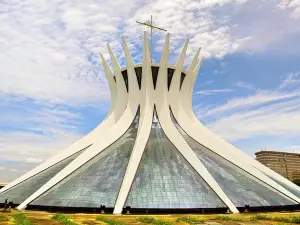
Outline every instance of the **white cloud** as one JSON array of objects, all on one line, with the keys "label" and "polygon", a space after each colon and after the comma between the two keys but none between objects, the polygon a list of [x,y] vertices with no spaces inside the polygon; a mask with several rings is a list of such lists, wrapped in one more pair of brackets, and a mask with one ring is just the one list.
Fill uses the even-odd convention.
[{"label": "white cloud", "polygon": [[283,93],[276,91],[272,92],[268,91],[259,91],[253,95],[251,95],[244,97],[236,97],[232,99],[228,100],[226,104],[216,106],[206,110],[206,111],[201,113],[201,116],[210,116],[215,115],[219,113],[226,113],[232,111],[248,109],[251,107],[257,106],[261,106],[266,103],[270,103],[275,102],[279,100],[290,99],[299,96],[299,92],[289,93]]},{"label": "white cloud", "polygon": [[32,157],[30,157],[24,160],[26,161],[24,162],[29,163],[40,163],[44,160],[36,158]]},{"label": "white cloud", "polygon": [[[0,100],[1,120],[0,147],[1,159],[18,161],[21,165],[19,171],[12,171],[13,168],[5,167],[11,173],[2,178],[11,180],[34,166],[34,164],[56,153],[81,136],[79,129],[82,114],[74,112],[67,107],[78,109],[88,107],[106,110],[109,99],[108,86],[100,64],[99,51],[107,55],[105,44],[109,42],[123,67],[124,59],[120,35],[125,34],[135,62],[141,61],[141,44],[144,27],[136,25],[136,20],[147,20],[152,13],[155,24],[167,29],[171,34],[171,55],[170,62],[174,63],[185,38],[190,38],[190,43],[186,62],[190,61],[193,52],[202,46],[202,55],[209,57],[221,57],[234,52],[244,52],[261,50],[299,30],[294,26],[286,24],[290,21],[283,17],[268,18],[264,17],[277,5],[273,3],[272,7],[263,7],[259,15],[254,13],[247,17],[248,13],[256,10],[257,1],[235,0],[156,0],[152,1],[124,0],[109,1],[87,0],[83,1],[63,0],[42,1],[38,0],[10,1],[0,1]],[[233,110],[243,110],[258,104],[273,103],[280,100],[292,100],[293,94],[278,90],[274,92],[259,92],[252,96],[232,100],[225,105],[208,109],[205,116],[211,116]],[[154,37],[155,51],[160,51],[164,37],[163,32]],[[214,125],[222,132],[222,127],[227,126],[227,121],[220,121]],[[288,7],[296,12],[297,7],[294,0]],[[281,88],[295,83],[291,77]],[[206,90],[206,94],[219,93],[223,90]],[[276,32],[277,26],[284,32]],[[255,122],[252,113],[249,117]],[[285,24],[277,23],[286,20]],[[264,1],[258,4],[268,4]],[[224,88],[223,92],[230,91]],[[235,118],[229,118],[232,122]],[[236,118],[236,122],[242,119]]]},{"label": "white cloud", "polygon": [[78,129],[82,122],[81,114],[74,112],[70,109],[60,106],[55,107],[51,106],[40,105],[21,98],[11,98],[16,101],[19,100],[18,104],[10,102],[8,97],[7,101],[0,104],[0,111],[4,112],[0,118],[1,129],[0,134],[0,160],[11,161],[15,161],[27,163],[36,163],[46,159],[66,147],[74,141],[78,139],[82,136],[82,132]]},{"label": "white cloud", "polygon": [[278,5],[279,7],[283,9],[287,9],[291,10],[291,18],[292,18],[296,20],[300,19],[300,0],[281,0],[279,4]]},{"label": "white cloud", "polygon": [[220,93],[232,92],[234,90],[230,89],[215,89],[211,90],[205,90],[197,91],[193,94],[198,95],[212,95]]},{"label": "white cloud", "polygon": [[[295,137],[299,136],[300,130],[299,126],[294,125],[300,123],[299,111],[294,110],[291,112],[289,107],[295,107],[295,103],[299,109],[300,102],[298,98],[298,101],[290,101],[288,106],[284,103],[272,105],[263,109],[251,110],[248,112],[240,113],[234,113],[231,115],[222,118],[218,120],[215,123],[207,125],[212,129],[222,136],[230,140],[235,140],[247,138],[260,136],[264,136],[289,137]],[[287,107],[283,110],[279,110],[283,107]]]},{"label": "white cloud", "polygon": [[[124,29],[129,37],[132,36],[136,37],[144,28],[141,26],[136,26],[136,20],[146,21],[152,13],[155,24],[168,30],[171,34],[171,42],[170,51],[175,53],[175,57],[179,53],[183,40],[190,38],[190,44],[188,50],[188,57],[200,47],[202,47],[202,55],[209,57],[221,57],[229,53],[233,50],[233,45],[235,42],[235,38],[231,37],[229,24],[225,16],[220,19],[220,15],[212,13],[215,7],[222,7],[226,5],[242,4],[240,1],[228,0],[203,1],[165,0],[156,0],[142,6],[137,10],[133,17],[127,20],[126,25]],[[156,43],[155,51],[161,51],[164,38],[160,38]],[[176,58],[171,57],[170,61],[172,62],[176,61]],[[162,32],[160,32],[160,36],[164,36]]]},{"label": "white cloud", "polygon": [[73,142],[81,137],[81,136],[70,133],[63,135],[52,136],[50,135],[42,135],[28,132],[17,131],[13,132],[0,133],[0,146],[1,160],[18,161],[29,162],[33,163],[33,159],[38,160],[44,160],[62,150]]},{"label": "white cloud", "polygon": [[266,1],[252,0],[243,4],[236,10],[231,11],[231,34],[235,39],[234,52],[246,52],[249,54],[254,54],[258,52],[266,52],[272,50],[279,54],[291,53],[292,52],[296,53],[299,46],[298,40],[300,35],[300,29],[299,22],[291,18],[288,9],[283,10],[277,6],[280,0],[270,0]]},{"label": "white cloud", "polygon": [[6,173],[0,173],[0,180],[8,182],[15,179],[29,170],[35,167],[43,161],[56,154],[60,151],[69,146],[73,142],[81,137],[81,136],[74,134],[69,132],[63,135],[59,133],[57,136],[53,135],[42,135],[28,132],[17,131],[13,132],[5,132],[7,133],[0,132],[0,164],[3,169]]},{"label": "white cloud", "polygon": [[[99,102],[108,101],[109,97],[108,87],[100,65],[99,51],[107,53],[105,44],[109,42],[124,66],[120,34],[124,33],[127,38],[135,59],[140,61],[140,54],[142,32],[145,28],[136,24],[136,20],[147,20],[151,13],[156,24],[166,28],[171,34],[171,50],[175,54],[169,61],[174,62],[184,39],[190,38],[187,62],[192,57],[191,53],[202,47],[202,55],[210,57],[221,57],[232,52],[248,50],[255,47],[252,43],[267,45],[262,39],[258,33],[249,34],[249,32],[235,33],[235,26],[240,20],[236,15],[239,11],[249,10],[251,1],[239,0],[204,0],[200,1],[182,0],[128,1],[120,0],[116,1],[100,2],[95,0],[75,1],[65,1],[59,0],[49,1],[27,0],[2,3],[3,13],[0,14],[1,27],[0,34],[0,60],[1,64],[0,73],[0,94],[10,94],[27,97],[35,100],[46,101],[56,104],[81,105],[89,105],[96,106]],[[261,24],[260,29],[264,34],[275,21],[267,20],[271,23]],[[154,42],[159,50],[163,34],[159,33]],[[239,29],[243,30],[253,28],[257,31],[257,26],[240,24]],[[279,32],[269,32],[274,34],[265,36],[272,37]],[[266,8],[264,12],[269,12],[270,8]],[[225,11],[226,6],[230,12]],[[291,6],[297,3],[290,3]],[[268,4],[264,2],[260,4]]]},{"label": "white cloud", "polygon": [[234,87],[246,89],[251,90],[256,90],[256,87],[255,89],[254,85],[239,81],[240,82],[236,82],[233,86]]},{"label": "white cloud", "polygon": [[36,164],[29,164],[21,162],[17,162],[17,164],[13,163],[12,165],[8,165],[0,168],[1,173],[0,174],[0,183],[3,182],[9,182],[15,179],[36,166],[38,165]]},{"label": "white cloud", "polygon": [[287,88],[285,87],[295,86],[299,86],[300,84],[300,72],[295,72],[297,73],[290,73],[286,75],[282,83],[279,88],[282,89]]},{"label": "white cloud", "polygon": [[[287,93],[281,90],[282,86],[287,87],[288,85],[295,84],[295,82],[288,82],[293,78],[293,81],[297,81],[295,77],[288,75],[282,82],[278,89],[274,90],[257,90],[255,94],[250,95],[246,97],[236,97],[228,101],[224,104],[203,109],[199,106],[196,112],[198,113],[200,120],[206,121],[209,128],[218,134],[229,140],[239,140],[262,136],[282,137],[299,137],[300,131],[300,127],[296,125],[300,123],[300,89]],[[299,76],[297,82],[300,79]]]}]

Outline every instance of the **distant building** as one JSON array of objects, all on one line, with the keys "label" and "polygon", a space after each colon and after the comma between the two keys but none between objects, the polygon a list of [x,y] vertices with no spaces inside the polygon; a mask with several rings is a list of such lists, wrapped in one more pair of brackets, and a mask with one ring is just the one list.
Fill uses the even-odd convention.
[{"label": "distant building", "polygon": [[292,175],[292,180],[299,180],[300,182],[300,170],[297,170],[293,172]]},{"label": "distant building", "polygon": [[[256,153],[255,152],[256,158],[256,160],[278,173],[284,177],[290,180],[296,179],[295,178],[295,176],[300,177],[300,154],[296,153],[281,152],[273,151],[260,151]],[[299,171],[296,174],[295,171]]]}]

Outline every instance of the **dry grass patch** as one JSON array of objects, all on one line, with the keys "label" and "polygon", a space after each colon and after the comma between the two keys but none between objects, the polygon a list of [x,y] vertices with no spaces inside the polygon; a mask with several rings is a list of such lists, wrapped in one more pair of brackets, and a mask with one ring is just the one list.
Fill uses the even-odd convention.
[{"label": "dry grass patch", "polygon": [[[146,225],[157,224],[170,225],[168,224],[177,225],[188,225],[196,222],[200,223],[205,221],[210,222],[218,222],[224,225],[283,225],[300,224],[297,220],[300,218],[300,212],[283,212],[281,213],[265,213],[261,214],[243,213],[237,215],[229,214],[222,214],[218,215],[214,214],[210,215],[192,214],[152,215],[115,215],[107,214],[103,215],[97,214],[85,214],[81,213],[71,214],[65,214],[66,217],[74,223],[78,225],[110,225],[103,221],[97,221],[96,217],[104,217],[113,220],[118,224],[133,225]],[[56,214],[40,211],[29,211],[22,211],[23,214],[31,221],[33,225],[63,225],[60,221],[51,219]],[[5,213],[0,211],[0,218],[10,218],[10,221],[0,221],[0,225],[13,225],[13,215],[21,212],[13,209],[11,213]],[[137,221],[137,218],[149,217],[153,218],[155,222],[149,223]]]}]

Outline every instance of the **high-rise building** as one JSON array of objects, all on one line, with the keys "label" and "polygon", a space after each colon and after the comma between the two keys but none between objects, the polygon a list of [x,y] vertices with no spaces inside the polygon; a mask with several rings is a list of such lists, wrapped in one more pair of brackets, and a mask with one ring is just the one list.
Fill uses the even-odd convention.
[{"label": "high-rise building", "polygon": [[292,181],[297,183],[298,187],[300,184],[300,170],[295,170],[292,174]]},{"label": "high-rise building", "polygon": [[166,38],[160,62],[156,64],[152,62],[148,48],[148,40],[145,32],[142,58],[142,64],[134,64],[126,42],[124,39],[124,50],[127,67],[122,70],[110,48],[109,49],[112,65],[112,70],[102,56],[102,62],[111,90],[111,108],[105,120],[89,134],[58,154],[9,184],[0,191],[0,202],[7,198],[21,209],[28,207],[54,207],[92,209],[103,207],[109,208],[116,214],[120,214],[127,206],[134,210],[187,210],[198,209],[203,211],[211,209],[228,209],[234,213],[239,213],[238,208],[247,205],[255,207],[282,206],[299,205],[300,191],[299,187],[217,136],[202,125],[198,120],[192,110],[192,97],[194,84],[199,71],[202,60],[198,61],[199,49],[186,71],[183,67],[188,42],[186,42],[175,66],[168,65],[169,47],[169,33]]},{"label": "high-rise building", "polygon": [[284,177],[290,180],[293,180],[293,172],[299,170],[300,170],[300,154],[296,153],[283,152],[273,151],[260,151],[255,153],[256,157],[256,160],[273,170]]}]

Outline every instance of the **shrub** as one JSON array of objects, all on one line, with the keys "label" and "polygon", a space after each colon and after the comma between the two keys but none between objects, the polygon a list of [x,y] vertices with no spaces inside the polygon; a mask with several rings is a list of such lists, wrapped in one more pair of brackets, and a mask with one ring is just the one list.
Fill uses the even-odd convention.
[{"label": "shrub", "polygon": [[261,214],[256,214],[258,215],[255,215],[251,217],[250,216],[250,220],[254,221],[257,220],[272,220],[272,217],[270,216],[265,215]]},{"label": "shrub", "polygon": [[19,213],[17,214],[16,214],[12,216],[14,220],[14,223],[17,225],[32,225],[32,223],[23,213]]},{"label": "shrub", "polygon": [[200,219],[193,217],[180,217],[176,219],[176,222],[183,222],[192,223],[199,222],[204,223],[205,221],[204,219]]},{"label": "shrub", "polygon": [[136,219],[138,222],[149,223],[153,223],[155,220],[155,218],[146,216],[142,217],[140,217]]},{"label": "shrub", "polygon": [[246,219],[244,218],[238,217],[234,217],[221,215],[217,215],[215,218],[216,220],[229,221],[246,221]]},{"label": "shrub", "polygon": [[62,214],[55,214],[52,218],[52,219],[57,221],[64,225],[76,225],[78,224],[68,218],[66,215]]},{"label": "shrub", "polygon": [[152,218],[154,217],[150,217],[144,216],[146,217],[140,217],[136,219],[139,222],[148,223],[158,225],[172,225],[173,223],[173,222],[165,220],[158,219]]},{"label": "shrub", "polygon": [[300,224],[300,216],[291,216],[290,218],[289,216],[290,222],[291,223]]},{"label": "shrub", "polygon": [[157,219],[155,219],[152,224],[159,225],[172,225],[173,223],[173,222],[165,220]]},{"label": "shrub", "polygon": [[266,220],[280,222],[292,223],[296,224],[300,224],[300,216],[296,216],[282,217],[276,217],[276,216],[274,217],[266,215],[258,214],[249,218],[251,219],[249,220]]},{"label": "shrub", "polygon": [[116,220],[104,217],[97,217],[96,219],[97,221],[101,221],[106,223],[110,225],[124,225],[125,223],[117,221]]}]

